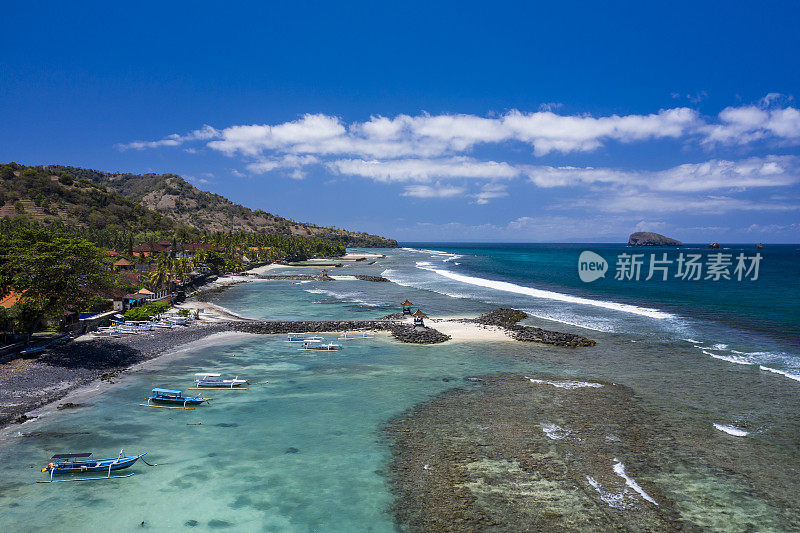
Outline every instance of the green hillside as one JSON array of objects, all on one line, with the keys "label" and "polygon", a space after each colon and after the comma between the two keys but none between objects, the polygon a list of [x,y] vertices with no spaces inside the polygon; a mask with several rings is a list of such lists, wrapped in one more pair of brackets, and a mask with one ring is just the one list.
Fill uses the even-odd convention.
[{"label": "green hillside", "polygon": [[46,224],[58,223],[97,231],[187,235],[226,232],[240,232],[267,235],[290,235],[324,239],[340,245],[367,247],[392,247],[397,245],[396,241],[373,235],[297,222],[259,210],[253,210],[234,203],[219,195],[198,189],[175,174],[117,174],[57,165],[28,167],[11,163],[0,166],[0,217],[28,218]]},{"label": "green hillside", "polygon": [[115,191],[125,197],[177,222],[182,223],[206,232],[237,231],[322,238],[351,246],[382,247],[392,247],[397,245],[396,241],[373,235],[293,221],[261,210],[253,210],[234,203],[220,195],[201,190],[174,174],[142,174],[112,173],[55,165],[48,168],[55,172],[63,172]]}]

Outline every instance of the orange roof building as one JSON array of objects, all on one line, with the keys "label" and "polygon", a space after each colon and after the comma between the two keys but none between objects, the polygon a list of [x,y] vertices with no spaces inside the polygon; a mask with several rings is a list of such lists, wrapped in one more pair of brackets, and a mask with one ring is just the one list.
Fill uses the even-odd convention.
[{"label": "orange roof building", "polygon": [[8,294],[0,299],[0,307],[4,308],[9,309],[19,301],[25,292],[19,292],[12,289]]}]

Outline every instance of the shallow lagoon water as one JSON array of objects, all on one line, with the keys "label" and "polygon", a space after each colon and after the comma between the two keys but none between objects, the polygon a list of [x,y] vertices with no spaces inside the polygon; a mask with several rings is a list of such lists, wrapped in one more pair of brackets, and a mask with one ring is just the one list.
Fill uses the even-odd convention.
[{"label": "shallow lagoon water", "polygon": [[[4,465],[0,493],[0,514],[4,523],[17,529],[106,530],[112,515],[116,530],[134,529],[142,521],[156,529],[181,528],[195,520],[198,528],[229,528],[241,530],[309,531],[393,530],[392,518],[386,514],[390,498],[380,471],[385,465],[387,449],[379,429],[390,417],[436,393],[463,382],[462,376],[518,366],[513,360],[504,363],[489,356],[492,348],[478,344],[442,346],[435,354],[420,347],[401,345],[383,335],[371,339],[347,341],[344,351],[321,354],[300,351],[281,336],[252,336],[192,351],[191,356],[169,360],[160,368],[137,372],[113,388],[91,400],[91,407],[47,416],[18,427],[22,433],[0,452]],[[113,455],[123,446],[128,451],[150,450],[146,459],[157,468],[137,463],[131,478],[106,481],[36,484],[32,480],[44,478],[38,470],[54,452],[82,450]],[[251,385],[247,391],[206,391],[213,401],[192,411],[168,410],[138,407],[153,386],[187,387],[195,371],[208,368],[271,383]]]},{"label": "shallow lagoon water", "polygon": [[[56,412],[17,427],[24,436],[9,436],[0,447],[0,518],[9,530],[138,530],[142,520],[151,529],[306,531],[394,531],[385,471],[391,451],[380,430],[394,416],[448,388],[475,386],[462,380],[465,376],[503,372],[544,377],[606,380],[632,388],[645,407],[661,414],[662,468],[644,477],[671,497],[682,515],[715,530],[738,530],[759,525],[785,528],[800,516],[794,501],[798,486],[800,430],[800,383],[747,366],[702,356],[694,344],[680,339],[680,332],[656,329],[651,334],[640,329],[646,320],[632,321],[638,331],[597,331],[533,318],[530,322],[550,328],[574,331],[599,340],[595,348],[573,350],[518,343],[448,343],[436,346],[406,346],[381,333],[370,339],[347,340],[343,351],[320,354],[300,351],[281,336],[230,336],[193,347],[181,357],[167,357],[145,370],[134,372],[78,410]],[[492,308],[495,301],[388,283],[260,281],[232,286],[213,301],[252,318],[375,318],[396,310],[396,303],[408,297],[431,314],[474,315]],[[146,459],[157,468],[138,463],[130,479],[38,485],[39,469],[53,453],[91,451],[98,455],[115,455],[123,446],[127,452],[150,450]],[[207,391],[214,401],[188,412],[138,407],[152,387],[187,388],[199,370],[212,370],[271,383],[251,385],[248,391]],[[732,436],[716,429],[713,424],[734,426],[750,432],[747,437]],[[358,265],[347,265],[340,273],[371,272]]]}]

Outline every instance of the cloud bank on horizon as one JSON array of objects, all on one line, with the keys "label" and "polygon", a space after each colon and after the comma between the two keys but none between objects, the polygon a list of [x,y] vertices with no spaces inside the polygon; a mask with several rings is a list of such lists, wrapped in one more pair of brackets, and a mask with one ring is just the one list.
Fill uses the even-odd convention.
[{"label": "cloud bank on horizon", "polygon": [[[207,125],[184,134],[174,134],[155,141],[137,141],[116,145],[121,151],[182,147],[191,153],[206,150],[235,158],[251,176],[267,174],[303,179],[312,168],[329,176],[359,178],[398,187],[399,196],[431,200],[462,199],[466,203],[483,205],[508,196],[511,185],[523,183],[537,190],[570,189],[570,201],[553,199],[545,207],[555,213],[581,208],[608,214],[638,216],[675,213],[712,214],[760,212],[794,212],[800,210],[796,187],[800,179],[800,156],[782,153],[800,144],[800,111],[788,104],[791,98],[771,92],[757,103],[723,108],[716,116],[704,116],[689,107],[677,107],[646,114],[594,116],[587,114],[557,114],[553,103],[534,113],[512,110],[496,117],[461,114],[373,116],[367,121],[347,123],[338,117],[324,114],[305,114],[296,120],[273,124],[234,125],[220,129]],[[634,147],[667,140],[705,155],[702,161],[684,162],[658,169],[615,166],[574,166],[537,163],[546,156],[552,159],[578,153],[590,156],[615,144]],[[714,157],[721,150],[737,152],[735,158]],[[522,217],[509,225],[530,224],[530,217]],[[491,158],[475,155],[491,150]]]}]

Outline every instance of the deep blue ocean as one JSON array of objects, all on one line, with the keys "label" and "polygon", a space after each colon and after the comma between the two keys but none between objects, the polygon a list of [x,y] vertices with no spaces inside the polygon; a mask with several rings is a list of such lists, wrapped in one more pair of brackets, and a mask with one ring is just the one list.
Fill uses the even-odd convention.
[{"label": "deep blue ocean", "polygon": [[[771,245],[758,250],[752,245],[724,245],[718,250],[699,245],[687,245],[680,247],[633,247],[615,244],[460,244],[406,243],[405,250],[417,256],[415,272],[389,270],[387,274],[394,281],[446,292],[517,305],[536,317],[607,332],[661,334],[695,342],[699,349],[737,363],[759,364],[800,377],[800,245]],[[588,283],[580,280],[577,261],[584,250],[594,251],[608,262],[608,271],[605,276]],[[617,279],[617,263],[624,254],[642,254],[639,279]],[[680,256],[700,255],[700,280],[693,274],[685,279],[677,266]],[[716,254],[721,254],[722,265],[719,276],[708,271],[708,264],[720,261]],[[656,269],[647,281],[652,258],[666,271]],[[740,281],[736,268],[741,253],[744,267]],[[751,267],[756,254],[760,254],[757,273]]]}]

